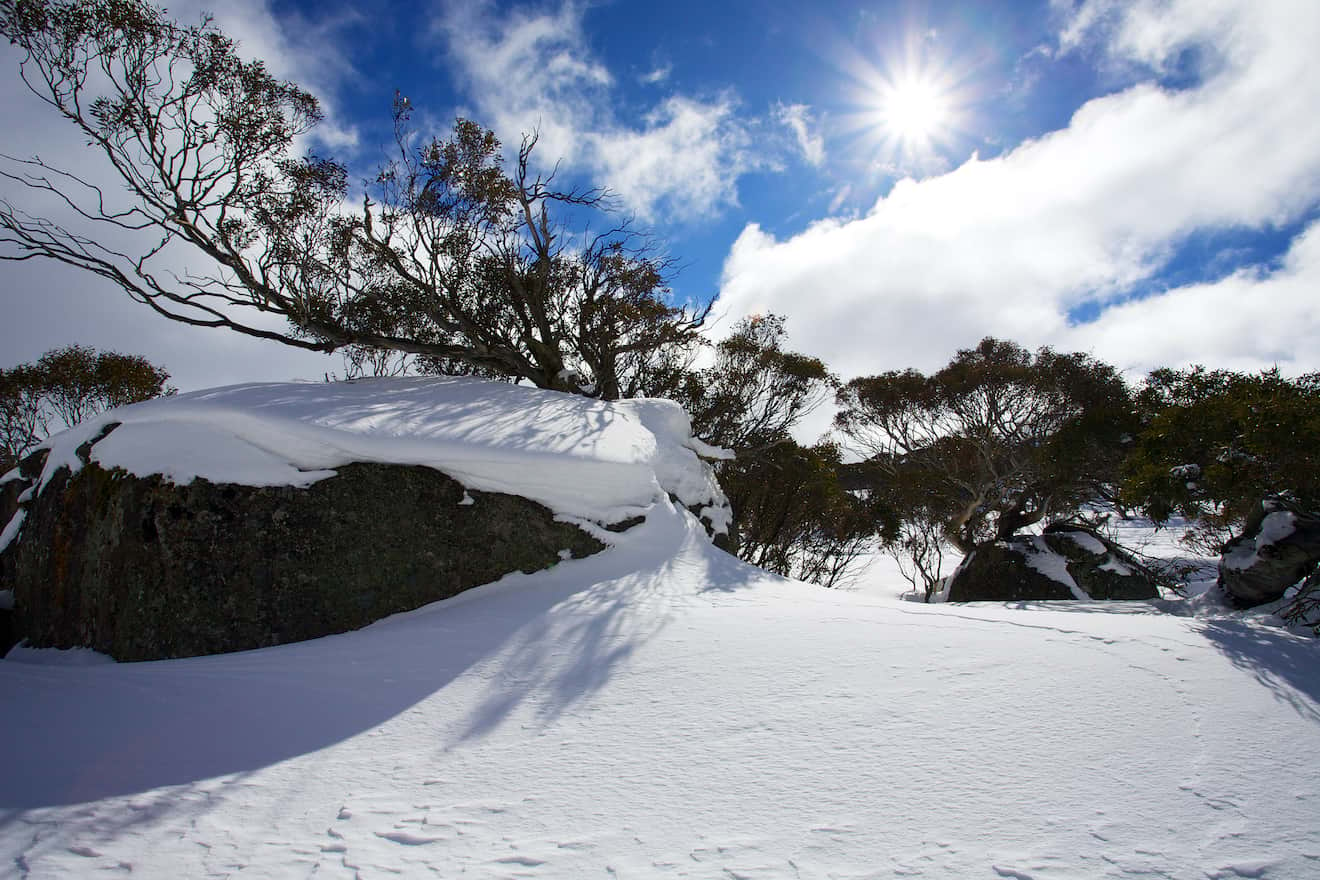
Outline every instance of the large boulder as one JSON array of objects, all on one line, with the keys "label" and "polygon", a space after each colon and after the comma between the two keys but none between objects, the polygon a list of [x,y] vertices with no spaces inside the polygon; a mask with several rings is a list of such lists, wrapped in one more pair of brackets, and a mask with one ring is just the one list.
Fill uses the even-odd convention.
[{"label": "large boulder", "polygon": [[1264,499],[1245,523],[1243,534],[1226,544],[1219,563],[1219,585],[1232,603],[1243,608],[1280,600],[1288,589],[1304,578],[1320,564],[1320,515],[1285,498]]},{"label": "large boulder", "polygon": [[608,530],[622,530],[668,498],[694,512],[715,536],[725,533],[732,513],[708,461],[730,455],[696,440],[681,406],[664,400],[601,401],[504,383],[449,377],[406,377],[339,383],[256,383],[187,393],[110,410],[47,439],[15,476],[0,478],[0,504],[16,510],[0,541],[0,591],[12,590],[16,634],[39,646],[87,646],[126,661],[240,650],[342,632],[519,571],[532,571],[604,549]]},{"label": "large boulder", "polygon": [[1016,536],[1010,540],[988,542],[977,547],[963,561],[951,577],[948,589],[948,601],[1044,601],[1078,599],[1135,600],[1158,598],[1159,592],[1155,577],[1130,554],[1107,539],[1089,530],[1069,525],[1052,525],[1040,536]]},{"label": "large boulder", "polygon": [[[268,646],[352,630],[397,612],[410,610],[516,571],[530,572],[602,550],[604,545],[575,525],[558,521],[548,508],[519,496],[469,490],[436,468],[355,462],[304,488],[213,483],[201,478],[179,486],[159,476],[137,477],[117,468],[105,469],[85,458],[77,473],[61,467],[23,507],[20,536],[0,552],[0,589],[13,589],[16,635],[39,647],[89,647],[123,661],[211,654]],[[40,472],[39,462],[24,472]]]}]

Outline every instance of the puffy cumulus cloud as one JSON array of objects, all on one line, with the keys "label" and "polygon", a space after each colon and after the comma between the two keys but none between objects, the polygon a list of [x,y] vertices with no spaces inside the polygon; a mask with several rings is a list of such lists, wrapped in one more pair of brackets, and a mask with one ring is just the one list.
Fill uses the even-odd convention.
[{"label": "puffy cumulus cloud", "polygon": [[[942,176],[900,182],[864,216],[850,221],[825,220],[782,242],[750,224],[734,244],[726,260],[719,306],[728,316],[769,311],[787,314],[792,345],[823,357],[847,376],[913,364],[928,370],[989,333],[1032,345],[1081,346],[1104,358],[1134,367],[1174,360],[1261,367],[1319,347],[1315,322],[1293,312],[1274,343],[1265,344],[1256,308],[1225,307],[1234,297],[1291,291],[1310,275],[1311,234],[1296,243],[1286,268],[1269,277],[1243,272],[1216,285],[1198,285],[1123,302],[1151,279],[1187,235],[1206,228],[1265,228],[1296,220],[1320,200],[1320,77],[1315,76],[1313,48],[1320,35],[1320,5],[1304,0],[1165,0],[1119,4],[1096,0],[1066,9],[1061,52],[1082,47],[1147,71],[1145,81],[1081,106],[1066,127],[985,162],[974,158]],[[1182,90],[1163,89],[1152,80],[1161,67],[1186,63],[1189,48],[1202,61],[1196,85]],[[1067,314],[1086,302],[1102,307],[1095,324],[1074,328]],[[1196,313],[1213,311],[1216,331]],[[1175,347],[1167,337],[1184,334]]]},{"label": "puffy cumulus cloud", "polygon": [[1294,240],[1280,267],[1272,270],[1242,269],[1219,281],[1180,287],[1159,295],[1126,302],[1107,309],[1096,321],[1067,329],[1057,341],[1065,348],[1100,352],[1112,364],[1139,376],[1158,366],[1184,366],[1212,361],[1214,366],[1249,371],[1276,365],[1289,375],[1320,371],[1320,241],[1320,222],[1313,223]]},{"label": "puffy cumulus cloud", "polygon": [[[706,99],[676,95],[663,99],[635,126],[620,121],[612,109],[613,74],[596,59],[582,29],[583,5],[566,0],[556,8],[517,9],[496,14],[491,2],[442,4],[436,27],[481,120],[507,140],[532,131],[538,132],[537,158],[548,166],[562,160],[599,178],[621,199],[625,207],[643,220],[654,220],[662,211],[668,218],[689,218],[709,215],[737,201],[736,181],[743,173],[766,164],[763,155],[747,149],[750,137],[746,124],[738,117],[736,100],[729,92]],[[650,82],[661,82],[668,74],[668,68],[658,68]]]}]

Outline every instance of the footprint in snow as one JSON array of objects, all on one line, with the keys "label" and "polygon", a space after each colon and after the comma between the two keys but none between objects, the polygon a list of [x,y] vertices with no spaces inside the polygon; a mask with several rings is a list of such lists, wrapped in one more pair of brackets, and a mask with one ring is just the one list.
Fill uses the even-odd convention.
[{"label": "footprint in snow", "polygon": [[419,846],[431,844],[439,841],[443,839],[442,837],[430,837],[412,834],[404,832],[375,832],[377,837],[399,844],[409,846]]}]

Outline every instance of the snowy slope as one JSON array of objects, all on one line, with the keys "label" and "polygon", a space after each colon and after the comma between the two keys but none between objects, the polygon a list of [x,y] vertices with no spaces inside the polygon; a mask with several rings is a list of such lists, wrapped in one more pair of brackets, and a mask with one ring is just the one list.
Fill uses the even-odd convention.
[{"label": "snowy slope", "polygon": [[799,878],[1304,878],[1320,876],[1320,645],[1247,622],[1170,616],[1145,603],[926,606],[778,580],[716,551],[694,519],[659,493],[641,524],[600,555],[499,582],[346,635],[240,654],[140,664],[59,664],[60,653],[17,651],[0,664],[0,704],[6,722],[0,766],[0,876],[278,877]]}]

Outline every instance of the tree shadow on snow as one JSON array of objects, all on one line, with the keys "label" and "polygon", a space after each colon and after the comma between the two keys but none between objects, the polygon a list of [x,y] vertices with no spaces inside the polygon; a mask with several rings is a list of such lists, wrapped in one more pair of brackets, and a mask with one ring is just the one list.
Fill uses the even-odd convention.
[{"label": "tree shadow on snow", "polygon": [[1196,629],[1237,667],[1247,672],[1272,692],[1276,699],[1290,706],[1304,719],[1320,725],[1320,640],[1231,620],[1208,620],[1197,624]]},{"label": "tree shadow on snow", "polygon": [[[637,649],[658,634],[680,603],[697,600],[692,578],[729,577],[713,547],[691,552],[692,531],[671,511],[657,527],[639,526],[631,544],[530,576],[517,575],[352,633],[256,651],[181,660],[72,667],[0,661],[0,704],[5,707],[4,759],[0,764],[0,811],[66,805],[178,786],[183,800],[190,783],[252,771],[325,748],[370,731],[449,687],[453,710],[435,712],[438,736],[454,742],[483,737],[525,705],[546,725],[605,686]],[[685,594],[664,595],[676,577],[689,584]],[[451,688],[455,680],[474,670],[461,687]]]},{"label": "tree shadow on snow", "polygon": [[634,654],[661,633],[684,606],[703,602],[702,593],[735,591],[772,576],[712,547],[700,534],[690,531],[654,542],[643,537],[623,553],[633,560],[631,572],[615,578],[598,578],[591,587],[565,596],[554,608],[524,626],[484,676],[489,681],[486,692],[453,742],[479,739],[503,724],[514,711],[528,704],[535,724],[546,727],[615,678]]}]

